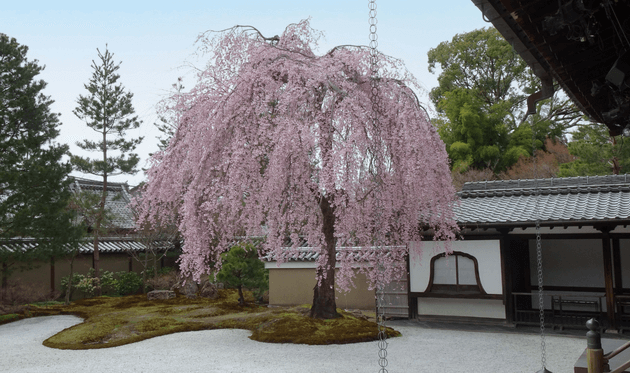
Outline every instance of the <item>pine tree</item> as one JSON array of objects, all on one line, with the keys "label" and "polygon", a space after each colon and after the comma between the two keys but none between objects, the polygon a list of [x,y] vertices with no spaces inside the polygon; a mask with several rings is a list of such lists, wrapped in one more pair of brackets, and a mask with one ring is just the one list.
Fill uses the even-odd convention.
[{"label": "pine tree", "polygon": [[62,256],[69,243],[74,242],[81,233],[72,224],[72,213],[66,208],[70,195],[67,186],[71,164],[62,162],[62,157],[68,150],[68,146],[55,143],[54,139],[59,135],[59,115],[50,111],[53,101],[42,93],[47,83],[34,78],[45,68],[38,65],[38,60],[28,61],[26,57],[28,47],[17,43],[16,39],[0,33],[0,240],[21,237],[37,239],[37,249],[11,253],[0,250],[0,259],[3,287],[6,287],[7,278],[16,263],[29,264],[35,259],[51,259],[57,256]]},{"label": "pine tree", "polygon": [[[103,188],[97,217],[93,228],[94,236],[94,262],[95,276],[99,279],[99,237],[101,233],[101,227],[105,214],[105,203],[107,195],[107,184],[109,176],[124,174],[135,174],[138,170],[139,156],[133,152],[143,138],[130,138],[126,137],[126,131],[138,128],[141,124],[136,115],[132,103],[133,94],[125,91],[124,87],[118,82],[120,75],[116,73],[121,63],[115,64],[112,55],[107,48],[104,55],[97,49],[100,65],[92,60],[92,67],[94,71],[89,83],[84,85],[89,94],[85,96],[80,95],[77,101],[78,105],[73,112],[102,138],[98,141],[85,140],[77,143],[80,148],[89,151],[99,152],[103,155],[101,159],[93,159],[73,155],[70,160],[77,171],[103,177]],[[118,155],[112,155],[110,151],[115,151]],[[99,287],[98,295],[102,294]]]}]

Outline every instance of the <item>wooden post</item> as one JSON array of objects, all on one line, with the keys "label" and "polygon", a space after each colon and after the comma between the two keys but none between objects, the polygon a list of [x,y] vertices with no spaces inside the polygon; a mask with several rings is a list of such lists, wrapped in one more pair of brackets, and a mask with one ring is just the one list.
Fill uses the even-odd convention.
[{"label": "wooden post", "polygon": [[604,363],[603,351],[601,343],[601,336],[599,332],[599,323],[593,318],[586,322],[586,325],[589,330],[586,334],[587,340],[587,347],[586,351],[587,361],[587,373],[603,373]]},{"label": "wooden post", "polygon": [[609,329],[617,331],[615,316],[614,288],[613,279],[613,272],[612,257],[610,239],[610,230],[614,229],[614,227],[602,227],[598,228],[602,233],[602,243],[604,266],[605,287],[606,297],[607,317],[609,324]]},{"label": "wooden post", "polygon": [[620,242],[620,238],[613,238],[612,241],[613,265],[614,265],[614,279],[615,291],[617,295],[622,294],[623,292],[622,270],[621,265]]},{"label": "wooden post", "polygon": [[513,324],[514,320],[514,300],[512,294],[512,272],[510,269],[510,265],[512,261],[510,249],[509,237],[508,236],[510,229],[502,229],[498,231],[502,234],[499,242],[500,248],[501,268],[502,276],[503,305],[504,304],[506,315],[506,322],[509,324]]}]

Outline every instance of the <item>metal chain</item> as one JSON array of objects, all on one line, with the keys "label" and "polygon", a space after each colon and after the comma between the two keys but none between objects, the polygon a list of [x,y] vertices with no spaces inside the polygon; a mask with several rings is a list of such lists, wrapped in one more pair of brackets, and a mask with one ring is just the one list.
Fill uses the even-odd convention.
[{"label": "metal chain", "polygon": [[[378,68],[378,54],[377,17],[377,9],[376,0],[370,0],[368,4],[369,12],[370,35],[369,36],[370,57],[371,93],[370,98],[372,105],[371,121],[372,129],[378,132],[378,117],[380,102]],[[379,373],[389,373],[386,368],[388,364],[387,355],[387,350],[388,344],[387,339],[385,311],[385,288],[383,268],[383,263],[379,261],[379,269],[381,272],[378,276],[377,293],[377,312],[379,360]],[[378,213],[380,216],[381,210],[380,203],[377,203]],[[380,150],[375,148],[377,158]],[[377,249],[381,249],[380,245],[377,245]],[[379,254],[384,255],[383,251]]]},{"label": "metal chain", "polygon": [[543,272],[542,253],[540,227],[540,216],[539,209],[540,191],[538,183],[535,132],[534,124],[532,121],[532,145],[533,167],[535,183],[535,227],[536,241],[537,263],[538,291],[539,315],[541,343],[541,360],[542,368],[540,372],[548,372],[546,368],[546,343],[545,336],[544,303],[543,278]]}]

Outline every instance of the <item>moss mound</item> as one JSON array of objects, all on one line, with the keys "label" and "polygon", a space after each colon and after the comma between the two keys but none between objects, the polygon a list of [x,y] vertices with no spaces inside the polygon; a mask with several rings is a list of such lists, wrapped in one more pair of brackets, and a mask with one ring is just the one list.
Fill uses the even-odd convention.
[{"label": "moss mound", "polygon": [[[62,349],[90,349],[114,347],[176,332],[233,328],[252,331],[251,339],[262,342],[307,344],[314,345],[336,344],[372,341],[377,339],[377,325],[367,318],[339,310],[341,317],[333,320],[312,319],[308,315],[311,306],[282,307],[272,308],[256,304],[250,292],[245,298],[249,303],[243,306],[238,305],[238,295],[235,289],[220,290],[218,299],[212,300],[203,298],[193,299],[178,297],[167,300],[156,300],[150,301],[143,295],[138,295],[112,298],[102,297],[81,300],[67,305],[31,306],[21,314],[0,316],[0,323],[13,321],[27,317],[49,315],[70,314],[85,318],[84,322],[64,330],[47,339],[43,344],[48,347]],[[392,337],[400,336],[400,332],[388,328],[388,335]]]}]

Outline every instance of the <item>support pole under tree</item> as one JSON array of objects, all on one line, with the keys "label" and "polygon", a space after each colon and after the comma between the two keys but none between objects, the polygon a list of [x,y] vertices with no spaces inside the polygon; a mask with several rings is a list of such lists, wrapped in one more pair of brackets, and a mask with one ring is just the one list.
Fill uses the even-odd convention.
[{"label": "support pole under tree", "polygon": [[0,300],[4,299],[5,298],[8,286],[8,266],[7,262],[2,262],[2,276],[0,294]]},{"label": "support pole under tree", "polygon": [[50,262],[50,281],[51,295],[53,295],[55,291],[55,260],[54,256],[52,256]]}]

